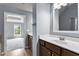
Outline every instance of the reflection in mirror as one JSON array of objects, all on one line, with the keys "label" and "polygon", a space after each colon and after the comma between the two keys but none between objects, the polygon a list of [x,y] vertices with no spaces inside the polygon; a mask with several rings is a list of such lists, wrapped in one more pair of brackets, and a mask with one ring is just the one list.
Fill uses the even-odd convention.
[{"label": "reflection in mirror", "polygon": [[53,11],[53,27],[55,31],[78,31],[79,30],[78,21],[78,4],[76,3],[54,3],[54,4],[53,8],[54,6]]}]

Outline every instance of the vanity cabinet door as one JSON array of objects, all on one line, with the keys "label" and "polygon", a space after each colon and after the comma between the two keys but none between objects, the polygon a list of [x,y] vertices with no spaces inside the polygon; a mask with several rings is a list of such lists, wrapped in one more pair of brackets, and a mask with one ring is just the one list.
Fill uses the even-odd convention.
[{"label": "vanity cabinet door", "polygon": [[49,50],[45,47],[41,45],[40,46],[40,56],[51,56],[51,51]]},{"label": "vanity cabinet door", "polygon": [[32,36],[28,35],[28,48],[31,49],[32,49]]},{"label": "vanity cabinet door", "polygon": [[48,42],[46,42],[46,47],[59,55],[60,55],[60,47],[57,46]]},{"label": "vanity cabinet door", "polygon": [[62,49],[62,56],[79,56],[79,55],[68,50],[64,49]]}]

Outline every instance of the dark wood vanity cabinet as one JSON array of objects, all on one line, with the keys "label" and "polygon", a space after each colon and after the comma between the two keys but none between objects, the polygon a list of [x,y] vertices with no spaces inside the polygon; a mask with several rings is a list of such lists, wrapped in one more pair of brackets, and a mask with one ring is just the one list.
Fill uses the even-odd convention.
[{"label": "dark wood vanity cabinet", "polygon": [[52,54],[50,55],[55,56],[60,56],[60,55],[52,51]]},{"label": "dark wood vanity cabinet", "polygon": [[60,55],[60,47],[57,46],[48,42],[45,42],[46,46],[45,44],[45,47],[52,51],[52,55]]},{"label": "dark wood vanity cabinet", "polygon": [[32,50],[32,36],[28,35],[28,48]]},{"label": "dark wood vanity cabinet", "polygon": [[43,56],[51,56],[51,51],[46,48],[45,45],[45,41],[41,40],[39,40],[39,52],[40,54],[38,55]]},{"label": "dark wood vanity cabinet", "polygon": [[62,56],[79,56],[79,54],[77,54],[71,51],[64,49],[62,49]]},{"label": "dark wood vanity cabinet", "polygon": [[40,45],[45,46],[45,41],[44,41],[40,39],[39,42]]},{"label": "dark wood vanity cabinet", "polygon": [[45,47],[41,45],[40,46],[40,56],[51,56],[51,51]]},{"label": "dark wood vanity cabinet", "polygon": [[[39,47],[40,45],[39,51],[40,49],[39,53],[41,54],[38,55],[43,56],[58,56],[59,54],[59,49],[56,53],[56,50],[53,48],[58,48],[53,45],[47,42],[40,39],[39,42]],[[51,49],[50,50],[50,48],[51,48]],[[55,52],[54,53],[54,51],[55,51]]]},{"label": "dark wood vanity cabinet", "polygon": [[43,56],[79,56],[79,54],[78,54],[66,49],[53,44],[40,39],[39,40],[39,48],[40,46],[39,51],[40,54],[38,55]]}]

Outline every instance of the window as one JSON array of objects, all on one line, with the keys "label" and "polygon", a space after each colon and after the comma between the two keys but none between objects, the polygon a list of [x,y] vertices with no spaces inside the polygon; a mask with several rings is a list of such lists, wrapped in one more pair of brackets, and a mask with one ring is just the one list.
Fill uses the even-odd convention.
[{"label": "window", "polygon": [[24,17],[20,15],[12,14],[8,14],[7,17],[7,22],[16,22],[23,23],[24,21]]},{"label": "window", "polygon": [[14,36],[18,37],[21,36],[21,24],[14,24]]}]

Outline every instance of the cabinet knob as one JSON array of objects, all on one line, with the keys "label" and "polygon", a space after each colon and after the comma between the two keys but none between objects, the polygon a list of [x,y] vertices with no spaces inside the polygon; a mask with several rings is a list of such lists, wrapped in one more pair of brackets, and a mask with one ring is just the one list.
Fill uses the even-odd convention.
[{"label": "cabinet knob", "polygon": [[48,52],[49,55],[52,53]]},{"label": "cabinet knob", "polygon": [[44,47],[44,42],[43,45]]},{"label": "cabinet knob", "polygon": [[51,55],[54,56],[54,54]]}]

